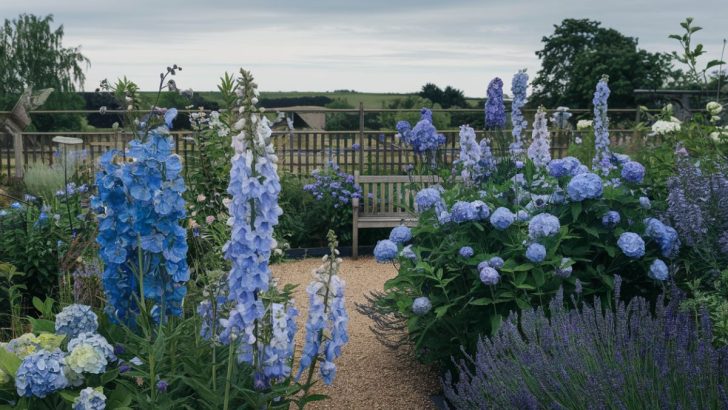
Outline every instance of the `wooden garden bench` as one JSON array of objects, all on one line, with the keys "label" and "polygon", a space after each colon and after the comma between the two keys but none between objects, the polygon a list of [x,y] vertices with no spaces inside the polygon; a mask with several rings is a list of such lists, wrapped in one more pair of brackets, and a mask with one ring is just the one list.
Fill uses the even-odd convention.
[{"label": "wooden garden bench", "polygon": [[354,174],[354,181],[362,188],[362,199],[356,198],[352,199],[353,216],[352,249],[352,259],[358,259],[358,230],[366,228],[392,228],[402,224],[406,226],[415,226],[417,222],[417,216],[414,212],[414,198],[418,190],[426,186],[437,184],[441,179],[437,176],[417,176],[389,175],[361,176],[357,170]]}]

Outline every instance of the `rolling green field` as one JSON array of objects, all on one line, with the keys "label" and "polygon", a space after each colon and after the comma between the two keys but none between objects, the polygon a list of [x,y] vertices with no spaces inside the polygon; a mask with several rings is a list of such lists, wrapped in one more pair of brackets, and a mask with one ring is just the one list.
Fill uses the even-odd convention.
[{"label": "rolling green field", "polygon": [[[331,92],[309,91],[277,91],[275,92],[261,92],[261,98],[269,99],[284,98],[325,96],[334,100],[339,99],[346,100],[350,106],[358,107],[360,101],[364,104],[364,108],[371,109],[382,108],[387,102],[401,98],[405,98],[416,95],[415,93],[368,93],[337,91]],[[220,102],[219,93],[215,91],[200,91],[199,94],[207,100]],[[468,98],[468,103],[475,107],[479,99],[473,98]]]}]

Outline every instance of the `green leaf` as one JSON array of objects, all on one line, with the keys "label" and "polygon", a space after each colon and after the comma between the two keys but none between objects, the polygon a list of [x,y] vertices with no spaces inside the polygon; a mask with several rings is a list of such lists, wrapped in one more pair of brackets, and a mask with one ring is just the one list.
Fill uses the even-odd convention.
[{"label": "green leaf", "polygon": [[36,310],[40,313],[44,313],[45,311],[45,306],[43,302],[37,297],[33,297],[32,299],[32,303]]},{"label": "green leaf", "polygon": [[532,270],[534,267],[534,265],[529,263],[525,263],[515,267],[508,271],[513,272],[524,272]]},{"label": "green leaf", "polygon": [[441,306],[435,309],[436,317],[438,319],[445,315],[450,307],[452,306],[450,305],[443,305],[445,306]]},{"label": "green leaf", "polygon": [[470,305],[479,306],[485,306],[489,305],[493,303],[492,299],[484,297],[483,298],[479,298],[471,301],[469,303]]},{"label": "green leaf", "polygon": [[531,307],[530,303],[527,301],[521,298],[517,298],[519,299],[516,299],[516,303],[520,310],[521,309],[527,309]]},{"label": "green leaf", "polygon": [[537,288],[538,287],[542,287],[545,282],[545,275],[542,269],[537,269],[532,272],[532,274]]},{"label": "green leaf", "polygon": [[303,404],[311,402],[326,400],[329,396],[322,394],[312,394],[307,396],[306,396],[300,400]]},{"label": "green leaf", "polygon": [[530,290],[534,290],[537,288],[527,283],[523,283],[515,286],[519,289]]},{"label": "green leaf", "polygon": [[500,327],[502,322],[502,318],[501,315],[493,315],[490,317],[491,329],[491,334],[494,335]]},{"label": "green leaf", "polygon": [[79,395],[79,392],[77,392],[64,390],[59,392],[59,395],[65,400],[72,403]]},{"label": "green leaf", "polygon": [[27,318],[31,325],[32,331],[35,333],[39,333],[43,332],[54,333],[55,331],[55,323],[52,321],[44,319],[37,319],[30,317]]},{"label": "green leaf", "polygon": [[578,218],[582,211],[582,204],[579,202],[573,202],[571,205],[571,209],[572,217],[574,221],[578,220]]},{"label": "green leaf", "polygon": [[8,375],[14,378],[15,375],[22,361],[19,357],[3,348],[0,348],[0,368]]}]

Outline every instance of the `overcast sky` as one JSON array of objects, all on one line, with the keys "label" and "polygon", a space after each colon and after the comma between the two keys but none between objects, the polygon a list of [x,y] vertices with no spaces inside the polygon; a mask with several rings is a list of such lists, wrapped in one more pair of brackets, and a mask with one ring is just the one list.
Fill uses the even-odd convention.
[{"label": "overcast sky", "polygon": [[580,0],[360,0],[356,1],[326,0],[248,1],[244,0],[172,1],[137,0],[101,1],[60,0],[0,0],[0,16],[11,19],[21,13],[54,14],[56,22],[65,25],[65,46],[81,45],[83,53],[91,60],[85,88],[92,91],[101,79],[127,75],[145,89],[155,89],[159,71],[174,62],[185,68],[176,79],[179,87],[213,91],[223,71],[235,71],[241,66],[253,70],[262,91],[292,90],[313,91],[344,89],[373,92],[414,92],[427,82],[463,89],[468,96],[482,96],[491,77],[500,76],[509,88],[513,72],[524,67],[533,75],[540,66],[534,52],[541,48],[541,38],[553,32],[553,26],[565,18],[592,18],[639,40],[640,46],[651,51],[676,50],[676,42],[667,38],[667,34],[680,32],[679,22],[690,15],[705,29],[696,35],[710,53],[706,58],[719,58],[723,38],[728,37],[728,0],[610,0],[606,1]]}]

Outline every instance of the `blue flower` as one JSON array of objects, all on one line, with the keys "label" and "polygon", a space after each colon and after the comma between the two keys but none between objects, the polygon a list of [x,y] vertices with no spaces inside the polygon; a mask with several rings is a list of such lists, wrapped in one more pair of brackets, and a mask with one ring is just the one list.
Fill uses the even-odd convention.
[{"label": "blue flower", "polygon": [[417,207],[418,212],[423,212],[433,207],[439,206],[442,202],[441,198],[440,193],[437,189],[433,188],[425,188],[416,193],[415,200]]},{"label": "blue flower", "polygon": [[648,210],[651,209],[651,202],[649,198],[644,196],[643,196],[639,198],[639,203],[641,208],[644,209]]},{"label": "blue flower", "polygon": [[68,343],[67,350],[70,351],[79,345],[84,344],[91,346],[101,355],[111,361],[116,361],[115,350],[104,337],[98,334],[90,332],[84,332],[71,339]]},{"label": "blue flower", "polygon": [[595,139],[595,147],[596,153],[593,159],[593,167],[604,175],[608,174],[610,170],[614,167],[611,160],[612,155],[609,148],[610,142],[608,129],[607,102],[610,94],[610,90],[607,83],[609,79],[605,76],[597,84],[593,99],[594,110],[594,120],[593,124]]},{"label": "blue flower", "polygon": [[629,161],[624,164],[621,171],[621,177],[626,181],[632,183],[640,183],[643,181],[645,174],[645,169],[643,165],[635,161]]},{"label": "blue flower", "polygon": [[500,280],[500,276],[497,270],[489,266],[483,266],[479,271],[479,277],[482,283],[489,286],[497,284]]},{"label": "blue flower", "polygon": [[500,129],[504,128],[506,120],[505,107],[503,100],[503,83],[501,79],[496,76],[489,84],[487,90],[487,99],[484,106],[485,114],[485,127],[488,129]]},{"label": "blue flower", "polygon": [[535,216],[530,220],[528,228],[529,234],[529,238],[533,240],[537,240],[541,238],[548,237],[555,235],[560,231],[560,223],[558,218],[548,213],[542,213]]},{"label": "blue flower", "polygon": [[385,263],[393,261],[396,257],[398,252],[397,245],[393,241],[389,240],[381,240],[377,242],[374,251],[374,255],[377,262],[381,263]]},{"label": "blue flower", "polygon": [[522,113],[522,109],[526,103],[528,76],[524,70],[519,70],[513,77],[511,87],[513,98],[511,109],[512,134],[514,138],[514,142],[509,147],[510,154],[516,158],[522,151],[522,132],[527,128],[528,124]]},{"label": "blue flower", "polygon": [[603,186],[601,178],[597,175],[592,173],[582,173],[584,174],[579,174],[573,177],[567,186],[567,192],[570,198],[574,201],[582,201],[586,199],[592,199],[600,197],[603,192]]},{"label": "blue flower", "polygon": [[474,255],[474,251],[472,247],[468,246],[464,246],[459,249],[459,255],[465,258],[469,258],[473,256]]},{"label": "blue flower", "polygon": [[404,258],[412,260],[416,260],[417,259],[417,255],[416,254],[413,250],[411,245],[406,245],[400,253],[400,256],[404,257]]},{"label": "blue flower", "polygon": [[74,400],[72,406],[72,410],[104,410],[106,407],[106,396],[102,392],[91,387],[86,387],[85,389],[81,390],[79,395]]},{"label": "blue flower", "polygon": [[402,244],[407,242],[412,239],[412,233],[410,228],[404,225],[400,225],[392,229],[391,234],[390,232],[389,240],[397,244]]},{"label": "blue flower", "polygon": [[98,327],[97,315],[93,312],[89,306],[78,304],[72,304],[63,308],[61,312],[56,315],[55,322],[55,327],[56,333],[66,335],[70,338],[74,338],[80,334],[86,332],[95,333]]},{"label": "blue flower", "polygon": [[493,257],[487,261],[488,266],[490,266],[496,269],[499,269],[503,267],[505,262],[502,258],[498,256]]},{"label": "blue flower", "polygon": [[421,112],[421,120],[411,129],[409,129],[409,123],[401,122],[397,124],[397,128],[404,142],[410,144],[416,154],[431,153],[437,150],[439,146],[445,143],[445,137],[438,133],[432,122],[432,114],[429,109],[423,108]]},{"label": "blue flower", "polygon": [[524,210],[519,210],[516,215],[516,219],[520,222],[525,222],[529,220],[530,218],[529,214]]},{"label": "blue flower", "polygon": [[480,200],[476,200],[471,202],[471,206],[473,207],[476,212],[476,219],[481,220],[487,220],[490,215],[490,209],[487,204]]},{"label": "blue flower", "polygon": [[432,306],[430,301],[426,296],[422,296],[415,299],[412,304],[412,310],[414,314],[418,316],[422,316],[426,314],[431,310]]},{"label": "blue flower", "polygon": [[21,209],[22,207],[22,205],[18,202],[14,202],[9,206],[13,209]]},{"label": "blue flower", "polygon": [[620,235],[617,244],[624,254],[628,257],[633,259],[637,259],[642,257],[645,252],[645,243],[643,239],[637,234],[632,232],[625,232]]},{"label": "blue flower", "polygon": [[676,256],[679,251],[680,245],[680,241],[676,230],[673,228],[664,224],[660,221],[654,218],[646,218],[644,222],[646,226],[645,232],[645,236],[655,240],[659,244],[663,257],[670,258]]},{"label": "blue flower", "polygon": [[50,394],[65,388],[70,384],[65,374],[65,365],[63,356],[63,352],[58,349],[52,352],[41,350],[25,357],[22,361],[15,375],[15,384],[18,395],[22,397],[36,397],[43,398]]},{"label": "blue flower", "polygon": [[167,110],[166,110],[164,114],[164,121],[167,127],[167,128],[172,129],[172,124],[174,120],[178,114],[178,110],[175,108],[171,108]]},{"label": "blue flower", "polygon": [[609,228],[613,228],[620,223],[621,219],[620,215],[618,212],[614,211],[609,211],[603,215],[602,218],[602,225]]},{"label": "blue flower", "polygon": [[505,230],[513,223],[515,219],[515,215],[508,209],[503,207],[499,207],[491,214],[490,219],[491,224],[498,230]]},{"label": "blue flower", "polygon": [[554,159],[549,162],[548,167],[549,176],[550,175],[556,178],[567,176],[575,176],[582,165],[578,159],[574,157],[569,156],[559,159]]},{"label": "blue flower", "polygon": [[650,266],[648,276],[653,279],[661,281],[665,281],[668,277],[668,268],[666,264],[660,259],[656,259]]},{"label": "blue flower", "polygon": [[544,246],[538,243],[533,243],[528,246],[526,253],[526,258],[530,261],[536,263],[540,263],[545,259],[546,255],[546,250]]},{"label": "blue flower", "polygon": [[360,144],[356,143],[354,143],[353,145],[352,143],[351,150],[354,151],[359,151],[361,148]]},{"label": "blue flower", "polygon": [[533,164],[538,168],[542,168],[549,164],[551,160],[549,137],[545,110],[542,105],[538,109],[534,119],[532,137],[532,141],[527,151],[528,158],[532,160]]},{"label": "blue flower", "polygon": [[451,213],[451,220],[456,223],[461,223],[471,221],[478,219],[478,213],[472,203],[463,201],[458,201],[452,206]]}]

